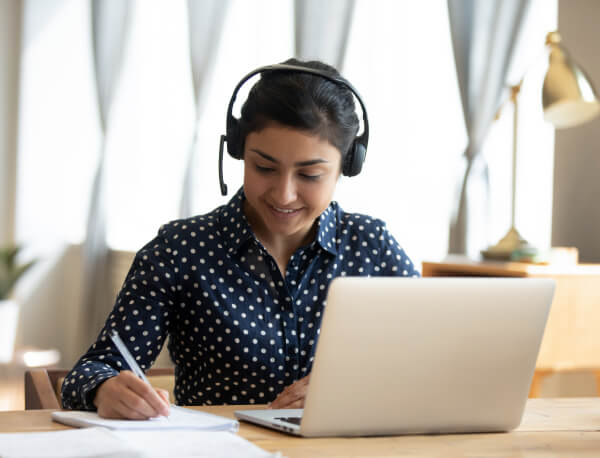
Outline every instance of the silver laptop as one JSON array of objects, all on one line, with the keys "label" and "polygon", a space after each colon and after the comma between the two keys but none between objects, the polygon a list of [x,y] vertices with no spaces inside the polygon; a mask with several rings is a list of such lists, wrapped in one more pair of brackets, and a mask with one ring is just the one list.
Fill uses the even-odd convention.
[{"label": "silver laptop", "polygon": [[306,437],[460,433],[508,431],[520,424],[554,291],[554,281],[549,279],[469,278],[373,278],[339,277],[330,285],[304,409],[235,411],[236,418]]}]

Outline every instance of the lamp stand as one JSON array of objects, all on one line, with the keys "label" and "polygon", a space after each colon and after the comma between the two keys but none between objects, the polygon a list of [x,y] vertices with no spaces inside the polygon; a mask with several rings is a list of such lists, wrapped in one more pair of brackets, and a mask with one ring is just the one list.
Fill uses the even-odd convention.
[{"label": "lamp stand", "polygon": [[[553,124],[555,128],[571,127],[588,121],[600,113],[600,104],[594,88],[582,70],[575,64],[561,45],[561,38],[558,31],[548,33],[546,40],[546,45],[549,49],[549,65],[544,80],[542,91],[542,103],[545,119]],[[511,227],[507,234],[495,245],[481,252],[483,257],[490,259],[538,261],[539,251],[529,244],[520,235],[515,226],[517,145],[518,95],[526,72],[518,85],[512,87],[510,99],[513,103],[514,108],[513,121],[513,148],[512,155],[513,159],[512,182],[512,212]]]},{"label": "lamp stand", "polygon": [[501,260],[511,260],[509,259],[521,260],[525,259],[530,260],[537,255],[537,249],[528,243],[520,234],[515,226],[516,189],[517,167],[517,144],[518,122],[518,95],[521,88],[522,80],[519,84],[511,87],[511,95],[510,99],[513,104],[513,131],[512,154],[512,186],[511,227],[505,236],[496,244],[481,252],[482,256],[486,259]]}]

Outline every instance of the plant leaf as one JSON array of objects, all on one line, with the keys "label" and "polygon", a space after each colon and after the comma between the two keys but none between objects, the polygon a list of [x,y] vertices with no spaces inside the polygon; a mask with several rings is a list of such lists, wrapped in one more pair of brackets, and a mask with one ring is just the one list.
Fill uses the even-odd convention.
[{"label": "plant leaf", "polygon": [[0,249],[0,300],[7,298],[14,286],[21,276],[35,264],[35,260],[29,262],[19,266],[16,265],[16,259],[17,255],[20,250],[20,246],[8,246]]}]

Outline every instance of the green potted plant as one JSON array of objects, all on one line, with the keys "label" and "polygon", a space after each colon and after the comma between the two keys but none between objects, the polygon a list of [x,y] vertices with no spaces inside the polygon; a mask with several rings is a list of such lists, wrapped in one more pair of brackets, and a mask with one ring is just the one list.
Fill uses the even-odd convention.
[{"label": "green potted plant", "polygon": [[7,363],[12,360],[18,319],[18,305],[16,301],[10,297],[11,292],[17,282],[21,277],[35,262],[34,260],[24,264],[17,263],[17,256],[20,250],[20,246],[7,246],[5,247],[0,247],[0,363]]}]

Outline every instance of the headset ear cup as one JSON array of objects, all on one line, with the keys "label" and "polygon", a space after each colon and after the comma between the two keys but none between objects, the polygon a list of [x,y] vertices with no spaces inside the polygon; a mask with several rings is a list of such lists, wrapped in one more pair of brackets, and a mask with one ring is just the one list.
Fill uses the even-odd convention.
[{"label": "headset ear cup", "polygon": [[347,155],[343,170],[343,175],[350,177],[358,175],[361,172],[364,161],[366,157],[366,148],[359,140],[355,140]]},{"label": "headset ear cup", "polygon": [[243,148],[241,139],[240,126],[239,121],[231,116],[227,123],[227,150],[230,155],[231,156],[236,159],[242,159],[243,155]]}]

